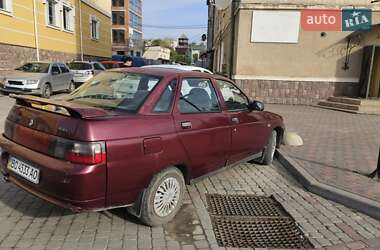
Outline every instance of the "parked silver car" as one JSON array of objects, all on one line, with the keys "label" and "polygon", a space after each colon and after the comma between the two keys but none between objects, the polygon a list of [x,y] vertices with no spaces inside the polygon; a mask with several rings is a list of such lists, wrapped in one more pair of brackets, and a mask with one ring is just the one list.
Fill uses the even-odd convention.
[{"label": "parked silver car", "polygon": [[30,62],[16,69],[17,73],[7,75],[0,90],[5,93],[30,94],[41,95],[42,97],[49,98],[53,92],[67,90],[65,91],[72,92],[75,88],[73,80],[73,75],[64,63],[56,62]]},{"label": "parked silver car", "polygon": [[70,63],[69,62],[68,66],[73,74],[74,74],[74,78],[75,86],[78,87],[85,82],[89,80],[99,73],[107,69],[99,62],[85,61],[75,61]]}]

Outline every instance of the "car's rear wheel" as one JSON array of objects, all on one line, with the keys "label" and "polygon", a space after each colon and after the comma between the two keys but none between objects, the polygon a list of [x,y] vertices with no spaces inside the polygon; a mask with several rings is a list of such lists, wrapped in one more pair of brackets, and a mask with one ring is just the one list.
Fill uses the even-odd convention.
[{"label": "car's rear wheel", "polygon": [[50,98],[51,94],[52,94],[52,90],[50,84],[45,83],[42,87],[41,96],[45,98]]},{"label": "car's rear wheel", "polygon": [[75,89],[75,83],[72,81],[71,81],[68,88],[67,92],[70,93],[72,93]]},{"label": "car's rear wheel", "polygon": [[153,178],[142,199],[140,208],[141,216],[140,218],[143,223],[150,226],[158,226],[166,223],[173,219],[181,207],[185,190],[185,184],[183,175],[176,167],[171,167],[162,171]]},{"label": "car's rear wheel", "polygon": [[263,152],[263,154],[261,162],[263,164],[268,165],[272,164],[274,157],[277,145],[277,133],[274,129],[271,134],[267,144]]}]

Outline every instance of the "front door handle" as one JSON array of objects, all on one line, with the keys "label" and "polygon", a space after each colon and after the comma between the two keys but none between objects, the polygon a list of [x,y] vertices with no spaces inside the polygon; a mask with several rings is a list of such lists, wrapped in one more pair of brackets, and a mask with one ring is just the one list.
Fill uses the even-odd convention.
[{"label": "front door handle", "polygon": [[239,124],[240,121],[239,118],[235,117],[230,120],[235,124]]},{"label": "front door handle", "polygon": [[184,122],[181,122],[181,127],[184,129],[191,129],[192,127],[192,123],[188,121]]}]

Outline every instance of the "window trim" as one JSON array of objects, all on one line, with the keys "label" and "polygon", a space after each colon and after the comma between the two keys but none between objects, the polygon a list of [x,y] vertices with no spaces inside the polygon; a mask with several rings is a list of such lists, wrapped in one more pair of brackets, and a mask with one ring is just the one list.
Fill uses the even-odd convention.
[{"label": "window trim", "polygon": [[5,8],[0,8],[0,14],[2,14],[10,16],[14,17],[13,16],[13,0],[0,0],[1,1],[4,3]]},{"label": "window trim", "polygon": [[[178,90],[179,80],[178,78],[174,78],[174,79],[168,81],[168,82],[157,100],[153,106],[151,113],[156,114],[171,114],[173,111],[176,100],[177,92]],[[166,89],[173,81],[176,81],[176,85],[175,89],[173,93],[173,97],[169,106],[169,107],[168,111],[155,111],[155,109],[158,103],[161,99],[164,94],[164,93]]]},{"label": "window trim", "polygon": [[[62,10],[61,8],[62,16],[62,31],[68,32],[71,33],[75,32],[75,23],[76,25],[75,18],[75,8],[64,2],[62,4]],[[68,17],[70,24],[69,23],[69,27],[67,30],[64,26],[65,21],[64,20],[64,10],[65,8],[69,9],[69,17]]]},{"label": "window trim", "polygon": [[[100,18],[99,18],[95,15],[90,15],[90,36],[91,40],[96,41],[100,40],[100,24],[101,26]],[[95,29],[96,33],[94,37],[93,30],[93,26],[92,28],[93,22],[94,21],[96,21],[96,25]]]},{"label": "window trim", "polygon": [[249,111],[248,105],[246,109],[243,109],[229,110],[224,99],[221,89],[218,84],[218,81],[223,81],[231,84],[239,90],[247,100],[249,106],[250,101],[251,102],[248,96],[234,83],[230,81],[223,79],[221,79],[215,78],[216,83],[218,86],[218,88],[222,98],[223,98],[223,102],[226,110],[225,110],[226,112],[235,113],[247,111]]},{"label": "window trim", "polygon": [[[180,84],[178,88],[178,93],[179,91],[177,105],[179,114],[181,115],[185,115],[204,114],[209,114],[222,113],[223,111],[223,109],[221,105],[221,101],[218,94],[218,90],[215,88],[213,80],[211,78],[203,77],[191,77],[193,76],[187,77],[186,76],[180,78]],[[182,84],[184,79],[196,79],[207,80],[210,82],[211,86],[214,91],[218,103],[219,111],[215,111],[199,112],[190,112],[182,113],[180,109],[179,104],[181,100],[181,96]]]}]

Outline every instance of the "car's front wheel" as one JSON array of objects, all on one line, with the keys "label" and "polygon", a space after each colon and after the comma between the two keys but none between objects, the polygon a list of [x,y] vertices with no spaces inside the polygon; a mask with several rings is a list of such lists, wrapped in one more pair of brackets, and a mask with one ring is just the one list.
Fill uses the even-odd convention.
[{"label": "car's front wheel", "polygon": [[75,83],[72,81],[71,81],[68,88],[67,92],[70,93],[72,93],[75,89]]},{"label": "car's front wheel", "polygon": [[181,207],[185,190],[185,184],[183,174],[176,167],[171,167],[162,171],[153,178],[142,199],[140,208],[141,216],[140,218],[143,223],[150,226],[158,226],[166,223],[173,219]]},{"label": "car's front wheel", "polygon": [[274,129],[271,134],[267,144],[263,152],[262,161],[261,159],[262,164],[267,165],[268,165],[272,164],[274,157],[277,145],[277,133]]},{"label": "car's front wheel", "polygon": [[42,86],[41,92],[41,96],[44,98],[50,98],[51,94],[52,94],[52,90],[50,85],[46,83]]}]

